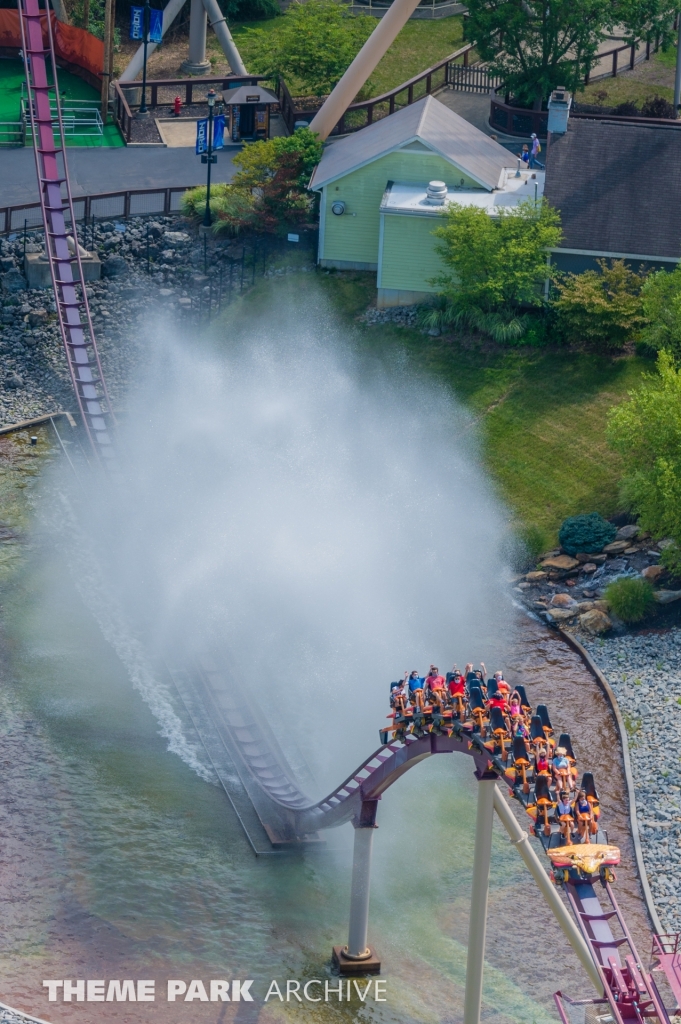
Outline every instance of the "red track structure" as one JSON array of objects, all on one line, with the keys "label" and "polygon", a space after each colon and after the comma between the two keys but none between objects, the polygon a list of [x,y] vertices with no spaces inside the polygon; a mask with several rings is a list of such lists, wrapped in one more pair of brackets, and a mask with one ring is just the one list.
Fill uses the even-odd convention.
[{"label": "red track structure", "polygon": [[[112,430],[114,419],[97,349],[83,276],[67,166],[52,27],[48,10],[41,12],[38,0],[18,0],[33,142],[45,234],[45,251],[51,270],[58,319],[69,368],[83,423],[96,459],[113,457]],[[58,122],[54,126],[50,100],[50,93],[54,93]],[[48,48],[43,43],[43,24],[47,30]],[[48,84],[48,64],[52,72],[52,85]]]}]

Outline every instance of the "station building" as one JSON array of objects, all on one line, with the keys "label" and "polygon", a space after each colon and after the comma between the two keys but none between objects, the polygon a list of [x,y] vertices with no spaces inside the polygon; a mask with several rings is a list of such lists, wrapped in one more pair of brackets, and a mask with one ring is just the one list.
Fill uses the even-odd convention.
[{"label": "station building", "polygon": [[311,179],[310,188],[321,193],[319,247],[319,262],[323,267],[377,271],[377,306],[406,305],[421,301],[439,290],[433,279],[446,270],[436,250],[434,230],[449,203],[483,206],[492,216],[500,206],[513,206],[526,197],[537,198],[543,194],[544,173],[524,170],[517,176],[517,160],[502,146],[434,98],[429,96],[327,147]]}]

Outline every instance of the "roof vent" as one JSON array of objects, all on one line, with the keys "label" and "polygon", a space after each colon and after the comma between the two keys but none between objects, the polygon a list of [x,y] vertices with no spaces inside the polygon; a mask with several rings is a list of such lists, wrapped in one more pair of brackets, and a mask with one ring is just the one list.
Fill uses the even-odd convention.
[{"label": "roof vent", "polygon": [[431,205],[435,205],[440,206],[444,205],[447,195],[447,185],[442,181],[435,180],[430,182],[427,187],[426,194],[426,201]]}]

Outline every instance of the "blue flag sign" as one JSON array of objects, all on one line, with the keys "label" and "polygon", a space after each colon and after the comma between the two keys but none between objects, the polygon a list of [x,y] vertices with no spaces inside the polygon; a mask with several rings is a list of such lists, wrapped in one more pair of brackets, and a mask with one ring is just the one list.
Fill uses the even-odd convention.
[{"label": "blue flag sign", "polygon": [[197,124],[196,147],[195,151],[197,155],[206,152],[208,147],[208,118],[197,120]]},{"label": "blue flag sign", "polygon": [[[149,10],[149,32],[148,41],[155,43],[162,42],[163,11],[151,8]],[[138,7],[132,6],[131,11],[130,38],[134,40],[144,40],[144,7]]]},{"label": "blue flag sign", "polygon": [[[208,118],[197,120],[197,125],[196,146],[195,151],[197,155],[207,152],[208,148]],[[225,115],[217,115],[213,121],[213,140],[212,149],[213,151],[224,148],[224,141],[225,119]]]},{"label": "blue flag sign", "polygon": [[225,115],[218,115],[214,118],[213,129],[213,150],[218,150],[224,148],[224,139],[225,119]]}]

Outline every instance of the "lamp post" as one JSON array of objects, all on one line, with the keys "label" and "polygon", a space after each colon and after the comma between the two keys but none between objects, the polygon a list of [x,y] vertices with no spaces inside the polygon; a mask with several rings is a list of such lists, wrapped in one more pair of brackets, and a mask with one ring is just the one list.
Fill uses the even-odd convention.
[{"label": "lamp post", "polygon": [[148,117],[148,111],[146,103],[147,61],[147,51],[149,38],[150,20],[150,4],[149,0],[145,0],[143,15],[143,67],[142,90],[141,103],[137,115],[138,117],[143,118]]},{"label": "lamp post", "polygon": [[210,204],[211,165],[217,161],[217,155],[213,153],[212,149],[213,145],[213,117],[216,94],[215,90],[211,88],[207,95],[207,99],[209,111],[208,123],[207,146],[207,154],[202,154],[201,161],[207,164],[207,187],[205,211],[202,225],[206,228],[210,227],[212,221]]}]

